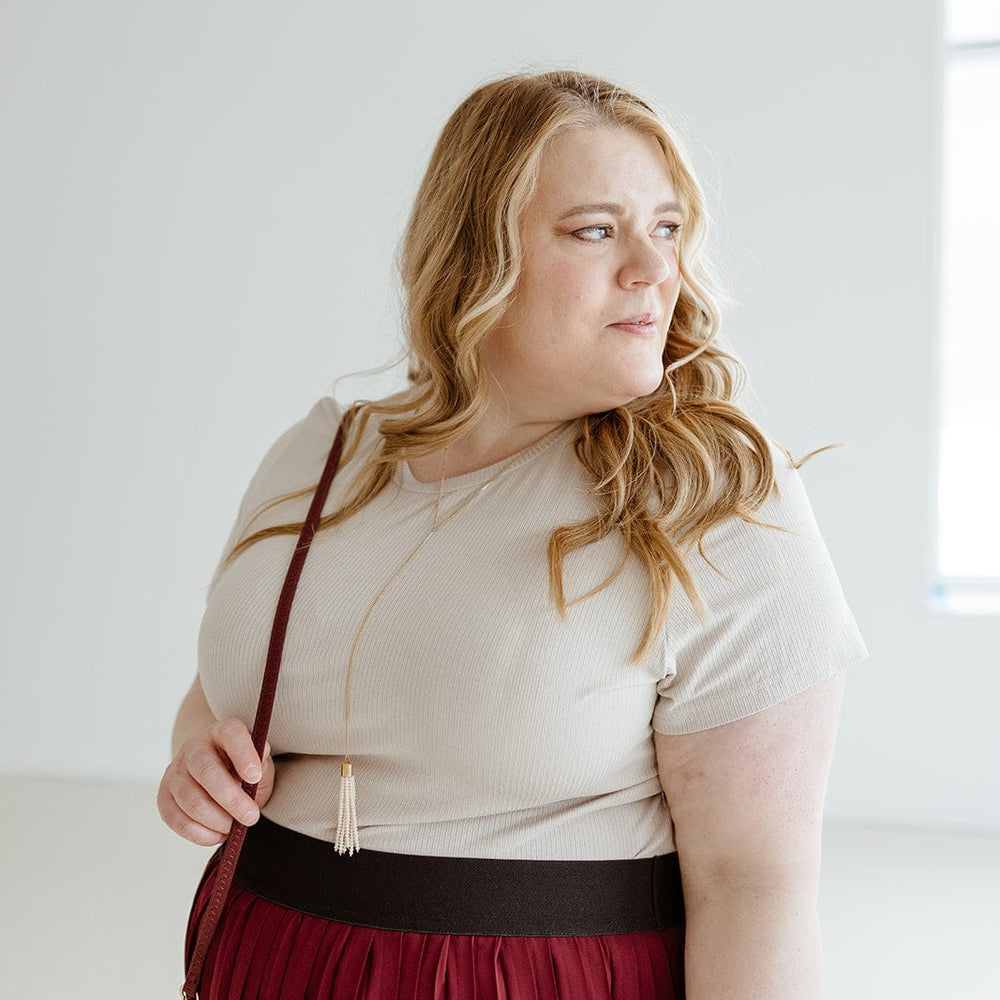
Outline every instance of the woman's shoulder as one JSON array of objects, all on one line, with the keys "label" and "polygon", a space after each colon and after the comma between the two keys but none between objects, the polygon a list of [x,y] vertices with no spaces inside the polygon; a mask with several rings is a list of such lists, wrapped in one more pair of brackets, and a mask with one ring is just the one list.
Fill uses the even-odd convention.
[{"label": "woman's shoulder", "polygon": [[751,563],[765,558],[779,564],[787,559],[790,549],[789,541],[791,537],[819,539],[820,533],[803,477],[789,451],[773,437],[765,434],[772,473],[772,484],[764,501],[755,509],[745,511],[743,516],[735,513],[718,523],[706,536],[706,544],[717,551],[740,556],[742,562]]},{"label": "woman's shoulder", "polygon": [[314,402],[307,414],[305,420],[314,422],[327,429],[337,427],[346,408],[331,395],[326,394]]},{"label": "woman's shoulder", "polygon": [[[704,532],[698,541],[691,535],[683,546],[685,563],[699,592],[709,607],[734,607],[765,592],[817,593],[828,589],[836,578],[836,572],[799,468],[787,449],[770,435],[765,434],[772,473],[770,489],[762,503],[755,507],[749,503],[742,511],[728,513]],[[712,489],[718,501],[730,485],[725,474],[721,472]]]},{"label": "woman's shoulder", "polygon": [[279,469],[284,476],[313,475],[317,468],[321,470],[332,445],[338,429],[348,411],[355,410],[360,412],[373,405],[374,409],[366,415],[361,431],[362,439],[352,451],[364,455],[378,435],[378,429],[384,416],[378,407],[385,406],[395,407],[408,400],[413,390],[404,390],[383,399],[359,401],[343,404],[330,394],[319,397],[296,423],[286,429],[269,449],[261,467]]},{"label": "woman's shoulder", "polygon": [[773,485],[767,498],[754,516],[761,520],[769,520],[789,528],[814,526],[814,518],[806,487],[798,467],[789,451],[772,436],[765,434],[773,473]]},{"label": "woman's shoulder", "polygon": [[271,447],[262,464],[273,463],[313,464],[317,453],[325,445],[328,452],[343,414],[344,409],[332,395],[324,395],[312,403],[307,412],[281,434]]},{"label": "woman's shoulder", "polygon": [[298,441],[299,447],[312,458],[317,452],[325,456],[329,451],[347,408],[336,400],[332,395],[324,395],[315,401],[299,424]]},{"label": "woman's shoulder", "polygon": [[331,446],[344,409],[330,394],[313,401],[306,412],[274,438],[264,453],[245,492],[240,509],[244,514],[282,492],[293,490],[308,484],[311,476],[314,483]]}]

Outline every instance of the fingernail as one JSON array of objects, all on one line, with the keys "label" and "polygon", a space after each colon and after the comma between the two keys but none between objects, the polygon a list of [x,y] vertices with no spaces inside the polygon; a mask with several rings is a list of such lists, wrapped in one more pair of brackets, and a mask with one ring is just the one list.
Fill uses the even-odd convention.
[{"label": "fingernail", "polygon": [[247,770],[246,774],[249,781],[256,782],[260,780],[262,775],[260,767],[256,765],[251,765]]}]

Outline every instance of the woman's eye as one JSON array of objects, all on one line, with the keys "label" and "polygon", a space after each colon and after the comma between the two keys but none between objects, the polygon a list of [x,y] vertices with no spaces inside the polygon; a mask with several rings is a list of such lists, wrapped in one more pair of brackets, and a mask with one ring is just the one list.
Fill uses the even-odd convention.
[{"label": "woman's eye", "polygon": [[575,231],[573,235],[586,241],[595,242],[600,242],[609,235],[612,229],[611,225],[598,225],[583,228]]},{"label": "woman's eye", "polygon": [[681,228],[681,224],[669,223],[659,223],[653,232],[658,232],[662,230],[669,230],[664,234],[668,239],[672,240],[676,239],[677,235]]}]

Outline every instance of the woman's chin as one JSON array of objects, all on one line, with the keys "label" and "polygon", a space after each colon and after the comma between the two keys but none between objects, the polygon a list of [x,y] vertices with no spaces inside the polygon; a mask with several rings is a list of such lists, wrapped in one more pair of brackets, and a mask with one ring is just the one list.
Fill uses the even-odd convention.
[{"label": "woman's chin", "polygon": [[607,410],[612,410],[619,406],[625,406],[644,396],[650,396],[658,389],[663,381],[663,373],[662,370],[657,378],[639,379],[631,379],[616,389],[613,395],[609,393],[604,405],[597,409],[591,410],[592,413],[601,413]]},{"label": "woman's chin", "polygon": [[633,372],[630,378],[622,385],[623,393],[628,395],[620,405],[649,395],[657,391],[662,383],[664,375],[663,368],[659,366],[639,372]]}]

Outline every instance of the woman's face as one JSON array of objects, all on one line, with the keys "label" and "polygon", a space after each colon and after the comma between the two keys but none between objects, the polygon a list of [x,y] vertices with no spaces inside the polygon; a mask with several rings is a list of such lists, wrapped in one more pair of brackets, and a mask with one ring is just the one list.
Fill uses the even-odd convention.
[{"label": "woman's face", "polygon": [[675,250],[681,212],[662,152],[655,139],[620,128],[597,127],[557,134],[543,153],[536,193],[527,208],[521,229],[524,257],[515,300],[485,344],[485,362],[513,421],[558,421],[614,408],[658,389],[663,377],[666,335],[681,286]]}]

